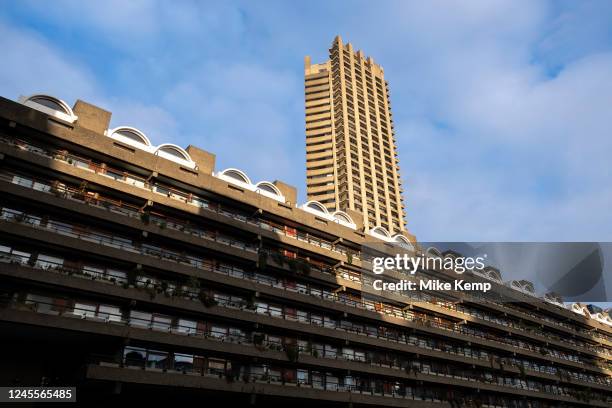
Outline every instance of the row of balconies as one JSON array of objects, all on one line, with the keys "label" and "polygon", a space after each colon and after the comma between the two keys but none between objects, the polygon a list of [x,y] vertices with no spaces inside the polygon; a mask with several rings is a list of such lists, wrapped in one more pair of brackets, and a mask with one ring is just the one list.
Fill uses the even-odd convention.
[{"label": "row of balconies", "polygon": [[[86,240],[93,241],[105,245],[155,256],[165,259],[189,264],[198,268],[203,268],[204,260],[184,253],[173,252],[157,247],[146,244],[141,246],[134,245],[130,241],[120,237],[88,231],[86,227],[78,228],[78,232],[75,236],[74,226],[51,222],[50,224],[44,225],[42,227],[51,229],[56,232]],[[14,221],[25,222],[35,226],[41,227],[41,217],[33,217],[27,216],[18,211],[9,211],[5,209],[3,213],[3,218]],[[236,247],[255,252],[256,248],[254,246],[248,247],[243,243],[237,242],[223,236],[217,236],[200,232],[198,236],[231,246]],[[506,321],[500,322],[498,318],[491,317],[490,319],[485,319],[499,324],[510,325]],[[564,340],[556,336],[547,333],[547,337],[557,340]],[[483,319],[483,315],[472,312],[471,315]],[[526,328],[516,324],[515,328],[522,330]],[[171,223],[169,223],[170,228],[179,228]],[[597,348],[591,348],[595,351],[602,351]],[[464,314],[468,309],[464,308]],[[579,345],[584,347],[584,343]],[[368,283],[369,281],[360,283]]]},{"label": "row of balconies", "polygon": [[[145,186],[146,184],[144,182],[138,183],[136,179],[125,175],[125,172],[121,175],[117,172],[113,171],[107,167],[105,170],[107,175],[115,179],[122,177],[133,185],[140,186]],[[169,189],[159,189],[170,196],[170,197],[177,198],[182,201],[187,201],[187,198],[183,195]],[[65,157],[61,156],[66,160],[73,162],[71,164],[78,166],[84,159],[69,156]],[[235,214],[226,211],[224,214],[226,214],[231,217],[240,219],[241,217],[235,215]],[[203,203],[202,201],[198,201],[198,198],[192,195],[191,198],[192,202],[196,202],[202,205]],[[45,152],[38,148],[32,147],[32,150],[40,154],[44,154]],[[276,228],[276,232],[285,231],[283,229]],[[89,164],[87,168],[91,169],[91,164]],[[318,240],[313,238],[312,241],[317,242]],[[20,146],[23,148],[23,145]]]},{"label": "row of balconies", "polygon": [[[59,155],[55,152],[49,151],[27,144],[19,144],[20,147],[37,154],[63,161],[80,168],[88,170],[137,187],[165,195],[176,200],[225,215],[233,219],[253,224],[268,230],[273,229],[277,232],[284,231],[285,227],[273,222],[259,218],[240,214],[234,210],[213,201],[154,182],[149,181],[133,174],[101,165],[95,165],[88,159],[73,155],[63,153]],[[307,233],[300,234],[308,237],[309,242],[320,243],[328,249],[344,254],[348,250],[342,245],[334,245],[332,241],[327,241]],[[10,172],[4,172],[4,180],[13,182]],[[37,180],[32,182],[50,184],[47,180]],[[8,140],[0,137],[0,141],[8,142]],[[58,185],[60,190],[68,187]],[[354,253],[355,257],[359,257],[359,253]]]},{"label": "row of balconies", "polygon": [[[124,325],[182,335],[199,336],[217,341],[247,345],[261,349],[284,351],[289,361],[295,363],[303,353],[312,354],[315,358],[340,359],[399,370],[404,370],[408,373],[423,374],[447,377],[460,380],[493,384],[502,387],[518,388],[535,392],[551,392],[565,396],[572,395],[572,387],[560,387],[518,377],[506,376],[502,370],[500,375],[489,370],[480,369],[476,371],[469,369],[460,369],[446,364],[427,362],[422,359],[402,361],[393,356],[373,361],[364,354],[357,357],[354,349],[339,353],[337,347],[308,342],[296,343],[290,339],[254,332],[246,335],[243,330],[224,326],[213,323],[208,325],[205,331],[197,330],[203,323],[185,318],[179,318],[133,310],[122,313],[118,307],[84,301],[73,301],[69,299],[55,299],[37,295],[28,295],[23,303],[11,301],[9,307],[18,309],[23,308],[40,313],[78,318],[116,325]],[[605,399],[604,395],[600,394],[599,399]],[[325,367],[322,359],[321,363]]]},{"label": "row of balconies", "polygon": [[[448,325],[444,326],[439,320],[431,319],[423,314],[390,309],[390,306],[367,300],[353,300],[322,289],[285,280],[281,280],[266,276],[261,273],[248,272],[221,265],[215,266],[211,263],[208,267],[215,272],[242,279],[248,279],[263,285],[312,296],[322,299],[377,312],[419,323],[427,327],[442,327],[449,329]],[[119,285],[126,286],[130,280],[127,273],[115,270],[105,273],[94,266],[78,270],[63,266],[63,260],[52,256],[39,255],[38,261],[31,261],[23,255],[1,257],[6,262],[8,261],[21,264],[26,264],[58,273],[64,273],[89,279],[95,279],[101,282],[105,281]],[[369,332],[362,326],[340,322],[330,317],[325,317],[321,314],[312,316],[306,312],[308,316],[304,323],[322,326],[339,330],[347,330],[395,342],[401,341],[397,334],[393,334],[388,329],[384,329],[382,337],[380,330],[375,328]],[[197,298],[199,293],[196,289],[183,286],[178,289],[176,284],[157,280],[150,276],[137,276],[130,285],[147,289],[153,291],[162,291],[168,295],[177,295],[180,290],[180,295],[190,298]],[[282,305],[272,307],[268,305],[264,308],[261,304],[256,310],[271,317],[296,320],[296,309],[290,307],[289,312],[285,312]],[[477,333],[468,333],[472,335],[480,334],[484,339],[501,341],[501,337],[495,339],[485,332]],[[526,349],[537,349],[524,344],[517,344]],[[558,353],[555,357],[563,358]],[[237,303],[245,302],[236,299]],[[409,341],[405,337],[404,342]]]}]

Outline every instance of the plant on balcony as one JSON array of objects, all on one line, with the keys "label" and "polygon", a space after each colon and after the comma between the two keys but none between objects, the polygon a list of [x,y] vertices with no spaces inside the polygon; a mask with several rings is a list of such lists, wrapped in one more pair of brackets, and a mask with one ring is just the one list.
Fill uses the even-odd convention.
[{"label": "plant on balcony", "polygon": [[298,348],[294,345],[285,345],[285,352],[287,357],[289,361],[294,363],[298,361],[299,357],[299,352]]},{"label": "plant on balcony", "polygon": [[183,297],[185,296],[185,292],[180,285],[177,282],[176,287],[171,293],[170,296],[173,297]]},{"label": "plant on balcony", "polygon": [[309,262],[305,260],[301,260],[301,270],[303,275],[308,276],[310,275],[311,270],[311,266]]},{"label": "plant on balcony", "polygon": [[196,289],[196,290],[200,288],[200,281],[197,277],[193,276],[190,276],[188,282],[188,286],[191,288]]},{"label": "plant on balcony", "polygon": [[352,265],[353,261],[353,254],[350,252],[348,252],[347,255],[347,263],[350,265]]},{"label": "plant on balcony", "polygon": [[293,274],[297,274],[298,270],[298,261],[295,259],[290,259],[288,262],[289,269]]},{"label": "plant on balcony", "polygon": [[265,269],[265,268],[267,265],[267,261],[268,255],[267,251],[264,250],[260,248],[259,250],[258,259],[258,267],[261,269]]},{"label": "plant on balcony", "polygon": [[265,347],[263,343],[264,343],[265,335],[261,333],[253,333],[252,339],[253,343],[258,350],[261,351],[265,350]]},{"label": "plant on balcony", "polygon": [[[150,299],[153,300],[157,294],[158,292],[158,285],[156,284],[151,286],[150,287],[148,283],[146,287],[145,286],[145,290],[149,295]],[[149,279],[148,282],[150,283]]]},{"label": "plant on balcony", "polygon": [[264,336],[265,338],[264,334],[260,333],[253,333],[253,343],[256,345],[261,345],[263,344]]},{"label": "plant on balcony", "polygon": [[167,225],[166,221],[163,220],[159,222],[158,225],[160,229],[165,229]]},{"label": "plant on balcony", "polygon": [[150,220],[150,212],[146,211],[140,213],[140,217],[141,221],[145,224],[149,224]]},{"label": "plant on balcony", "polygon": [[161,293],[163,293],[167,296],[169,296],[170,295],[169,290],[169,283],[166,281],[162,281],[160,285],[160,289]]},{"label": "plant on balcony", "polygon": [[127,285],[130,286],[134,287],[136,285],[137,275],[137,269],[135,268],[127,272]]},{"label": "plant on balcony", "polygon": [[277,252],[273,252],[272,254],[272,258],[275,263],[276,263],[281,267],[283,267],[285,262],[285,258],[281,253]]},{"label": "plant on balcony", "polygon": [[199,298],[203,305],[207,308],[209,308],[217,305],[218,303],[213,297],[203,291],[200,291]]},{"label": "plant on balcony", "polygon": [[524,364],[519,364],[518,367],[520,375],[520,377],[524,379],[526,377],[526,373],[525,368],[523,365]]},{"label": "plant on balcony", "polygon": [[312,354],[312,344],[309,342],[308,342],[305,349],[305,352],[309,354]]},{"label": "plant on balcony", "polygon": [[256,307],[255,301],[255,297],[256,296],[252,295],[248,297],[247,297],[245,301],[245,308],[248,310],[255,310],[257,306]]},{"label": "plant on balcony", "polygon": [[498,357],[496,360],[502,373],[504,372],[505,359]]}]

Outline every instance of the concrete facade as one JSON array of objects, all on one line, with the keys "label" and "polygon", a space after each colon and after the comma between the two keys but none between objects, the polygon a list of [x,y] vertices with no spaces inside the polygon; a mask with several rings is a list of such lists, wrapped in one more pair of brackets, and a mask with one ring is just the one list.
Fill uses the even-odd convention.
[{"label": "concrete facade", "polygon": [[[207,402],[257,406],[310,405],[340,406],[507,407],[611,406],[612,336],[611,326],[493,282],[494,290],[516,300],[510,305],[459,298],[415,301],[395,293],[380,294],[371,289],[372,272],[365,267],[368,260],[362,246],[377,239],[364,233],[358,219],[353,229],[298,207],[296,188],[277,180],[266,194],[242,180],[232,181],[240,172],[216,172],[214,154],[190,145],[177,160],[156,153],[158,148],[115,137],[107,128],[111,113],[78,100],[73,123],[23,104],[0,98],[0,325],[6,345],[0,352],[0,383],[14,385],[77,385],[80,401],[96,401],[101,397],[128,398],[169,396],[186,402],[205,398]],[[452,275],[442,270],[425,270],[418,273],[447,280]],[[395,270],[384,276],[390,283],[407,277]],[[346,210],[353,219],[359,214]]]},{"label": "concrete facade", "polygon": [[366,57],[362,51],[355,51],[350,43],[344,44],[338,35],[334,40],[329,52],[330,59],[323,63],[313,64],[309,56],[305,58],[306,153],[307,169],[307,189],[308,199],[320,202],[330,211],[339,210],[344,211],[351,210],[359,212],[366,230],[380,226],[391,234],[406,233],[405,216],[397,150],[390,104],[388,84],[384,77],[384,70],[370,57]]}]

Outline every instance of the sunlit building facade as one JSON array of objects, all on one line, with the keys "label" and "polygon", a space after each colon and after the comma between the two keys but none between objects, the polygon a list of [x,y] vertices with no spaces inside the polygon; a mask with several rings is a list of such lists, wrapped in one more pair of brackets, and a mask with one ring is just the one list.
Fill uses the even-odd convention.
[{"label": "sunlit building facade", "polygon": [[[371,291],[373,276],[365,266],[364,244],[375,242],[401,243],[408,251],[417,248],[412,240],[390,227],[398,235],[385,237],[364,227],[364,220],[338,209],[311,202],[298,206],[296,188],[279,181],[253,181],[241,169],[216,170],[215,155],[193,146],[153,145],[144,133],[133,127],[109,128],[111,113],[81,100],[71,106],[52,96],[37,95],[14,101],[0,97],[0,321],[2,336],[0,384],[13,386],[76,385],[78,401],[99,401],[100,397],[131,398],[173,397],[173,401],[263,406],[293,406],[474,407],[607,407],[611,405],[612,333],[610,317],[579,304],[567,309],[556,297],[537,298],[527,282],[504,283],[500,272],[489,268],[482,277],[516,302],[501,304],[443,299],[432,292],[416,303],[400,294]],[[425,270],[418,273],[445,279],[444,271]],[[404,277],[392,271],[383,278],[394,282]]]},{"label": "sunlit building facade", "polygon": [[338,35],[329,50],[329,61],[313,64],[310,57],[305,57],[305,86],[307,193],[308,199],[321,203],[330,211],[355,211],[362,220],[366,229],[383,228],[390,236],[399,233],[406,234],[405,216],[394,126],[391,110],[388,84],[384,76],[384,69],[361,51],[356,51],[350,43],[345,44]]}]

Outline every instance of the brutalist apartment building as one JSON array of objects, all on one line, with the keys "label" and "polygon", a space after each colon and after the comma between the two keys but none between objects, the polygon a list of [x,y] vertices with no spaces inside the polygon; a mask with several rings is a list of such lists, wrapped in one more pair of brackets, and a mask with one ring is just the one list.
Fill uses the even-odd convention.
[{"label": "brutalist apartment building", "polygon": [[[515,302],[500,303],[450,299],[430,294],[426,301],[412,302],[395,293],[386,295],[369,289],[374,276],[364,266],[363,245],[369,242],[397,242],[410,251],[418,246],[410,237],[390,236],[363,227],[363,218],[348,212],[333,212],[313,201],[298,206],[295,188],[279,181],[256,183],[238,169],[215,170],[215,155],[193,146],[183,149],[170,143],[154,147],[143,133],[132,127],[109,128],[111,113],[80,100],[72,107],[49,95],[36,95],[15,101],[0,98],[0,322],[2,336],[0,386],[76,385],[78,401],[172,397],[175,401],[266,406],[295,405],[421,407],[602,407],[612,405],[612,328],[609,316],[579,304],[566,308],[555,296],[537,298],[527,282],[504,283],[500,272],[489,267],[483,274],[497,292],[512,296]],[[444,272],[428,270],[421,273],[443,279]],[[403,279],[399,274],[389,273],[385,280]]]}]

